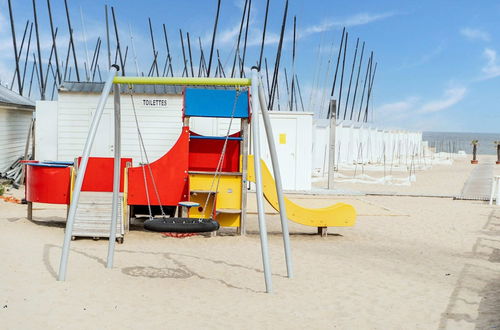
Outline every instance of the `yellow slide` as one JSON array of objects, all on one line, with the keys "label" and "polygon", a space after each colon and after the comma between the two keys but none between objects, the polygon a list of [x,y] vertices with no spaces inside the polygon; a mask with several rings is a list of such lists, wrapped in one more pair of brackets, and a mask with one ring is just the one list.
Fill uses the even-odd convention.
[{"label": "yellow slide", "polygon": [[[348,204],[342,203],[337,203],[328,207],[315,209],[302,207],[285,198],[286,209],[288,218],[293,221],[303,225],[317,227],[329,227],[352,226],[355,224],[356,214],[354,207]],[[276,189],[274,179],[265,162],[261,160],[261,165],[263,185],[263,192],[266,199],[273,208],[279,211],[279,207]],[[253,157],[251,154],[248,159],[248,180],[255,183],[255,173],[254,168]]]}]

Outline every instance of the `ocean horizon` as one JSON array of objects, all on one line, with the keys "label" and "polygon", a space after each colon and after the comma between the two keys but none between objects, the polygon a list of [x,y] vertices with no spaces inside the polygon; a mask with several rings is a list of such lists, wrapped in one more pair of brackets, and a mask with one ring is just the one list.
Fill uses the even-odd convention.
[{"label": "ocean horizon", "polygon": [[485,133],[463,132],[447,132],[427,131],[423,131],[422,138],[423,141],[428,141],[430,147],[435,147],[437,152],[449,152],[456,153],[462,150],[471,155],[472,149],[471,141],[475,139],[479,140],[478,150],[478,154],[485,154],[492,155],[496,154],[496,147],[493,141],[500,141],[500,133]]}]

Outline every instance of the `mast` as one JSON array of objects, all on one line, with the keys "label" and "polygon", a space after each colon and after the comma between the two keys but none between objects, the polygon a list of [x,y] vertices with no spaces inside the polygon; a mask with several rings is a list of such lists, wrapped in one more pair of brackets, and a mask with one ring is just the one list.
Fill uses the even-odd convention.
[{"label": "mast", "polygon": [[[173,76],[173,72],[172,65],[170,50],[168,40],[165,23],[164,25],[163,23],[163,28],[164,36],[167,52],[168,69],[167,68],[166,74],[168,77],[168,71],[169,69],[171,73],[171,76]],[[165,73],[164,74],[165,76]]]},{"label": "mast", "polygon": [[371,65],[373,54],[373,52],[372,51],[368,61],[367,68],[365,76],[364,84],[362,92],[362,96],[358,113],[358,116],[357,121],[359,122],[360,120],[363,104],[366,87],[368,80],[368,76]]},{"label": "mast", "polygon": [[[157,54],[157,53],[155,45],[153,32],[151,20],[148,16],[148,18],[149,28],[151,41],[152,45],[153,55]],[[157,76],[159,76],[159,71],[157,61],[155,61],[155,67],[154,67],[156,70]],[[153,74],[154,76],[154,71]]]},{"label": "mast", "polygon": [[109,6],[105,5],[105,15],[106,29],[107,47],[108,66],[109,67],[111,67],[111,52],[110,37],[109,26],[108,11],[108,7]]},{"label": "mast", "polygon": [[[281,29],[280,38],[277,51],[276,57],[273,77],[271,85],[271,93],[269,99],[269,104],[268,108],[271,109],[273,108],[275,92],[277,88],[279,75],[279,66],[281,57],[281,53],[283,42],[287,16],[288,6],[288,0],[286,0],[284,12]],[[278,108],[279,106],[279,100],[278,102]]]},{"label": "mast", "polygon": [[15,63],[16,67],[16,72],[15,70],[17,77],[19,95],[20,93],[22,96],[22,90],[21,77],[19,69],[18,54],[16,37],[15,33],[14,20],[13,16],[11,0],[8,0],[9,14],[11,26],[11,30],[13,43],[15,59],[16,59]]},{"label": "mast", "polygon": [[182,31],[183,30],[179,29],[181,45],[182,49],[183,60],[184,66],[183,72],[182,76],[186,75],[187,78],[189,76],[187,66],[187,61],[185,52],[184,41]]},{"label": "mast", "polygon": [[[338,54],[336,68],[334,76],[334,79],[331,92],[330,97],[333,98],[336,84],[338,70],[340,61],[340,57],[342,52],[343,44],[345,36],[345,27],[344,27],[342,32],[342,36]],[[331,110],[329,106],[327,114],[327,119],[330,119],[332,114],[331,115]]]},{"label": "mast", "polygon": [[114,27],[116,40],[117,44],[117,51],[119,56],[122,75],[123,76],[125,76],[125,70],[124,63],[121,51],[120,43],[119,39],[119,35],[117,25],[115,14],[114,7],[111,7],[112,16],[113,20]]},{"label": "mast", "polygon": [[[357,38],[355,50],[355,52],[352,64],[350,78],[349,82],[348,89],[345,106],[344,107],[344,114],[343,118],[344,120],[346,119],[347,109],[349,101],[350,93],[354,71],[356,61],[357,57],[358,48],[359,44],[359,38]],[[339,106],[341,106],[340,103]]]},{"label": "mast", "polygon": [[357,93],[359,79],[361,68],[363,57],[364,54],[365,42],[363,42],[362,47],[360,59],[359,63],[357,76],[356,81],[352,103],[350,116],[350,120],[352,120],[354,111],[354,107]]},{"label": "mast", "polygon": [[248,1],[249,0],[245,0],[245,2],[241,20],[240,25],[235,53],[232,67],[231,74],[231,78],[235,77],[234,76],[236,64],[239,54],[239,49],[242,31],[245,18]]},{"label": "mast", "polygon": [[212,38],[210,53],[208,66],[207,73],[207,77],[211,76],[210,75],[212,60],[214,47],[216,35],[217,28],[220,10],[221,0],[218,0],[217,10],[216,15],[215,21]]},{"label": "mast", "polygon": [[[69,15],[69,10],[67,2],[67,0],[64,0],[66,13],[67,20],[70,37],[70,47],[72,50],[74,63],[75,65],[75,70],[78,83],[80,80],[77,59],[74,45],[73,34],[73,30],[71,26],[70,16]],[[37,31],[36,25],[35,21],[35,27]],[[42,71],[40,75],[43,75]],[[33,0],[34,4],[35,0]]]},{"label": "mast", "polygon": [[[190,37],[189,32],[186,33],[187,37],[188,49],[189,60],[190,62],[191,76],[194,77],[194,71],[193,66],[192,53],[191,48]],[[217,55],[219,59],[219,52],[217,49]],[[219,62],[220,64],[220,59]]]},{"label": "mast", "polygon": [[[43,68],[43,64],[41,58],[41,53],[40,42],[38,24],[35,0],[33,0],[32,3],[33,4],[34,18],[36,36],[37,44],[38,59],[39,65],[39,78],[41,95],[41,100],[45,100],[45,88],[44,83]],[[17,66],[17,71],[18,69],[18,64]]]},{"label": "mast", "polygon": [[347,50],[348,34],[348,32],[346,32],[345,37],[344,47],[343,56],[342,68],[341,75],[340,86],[339,91],[339,95],[338,102],[339,106],[337,110],[337,115],[340,115],[340,107],[342,95],[343,80],[344,76],[345,62]]},{"label": "mast", "polygon": [[51,32],[52,41],[54,46],[54,52],[56,64],[56,72],[59,83],[61,83],[61,74],[59,66],[59,60],[57,51],[57,47],[55,35],[55,31],[53,23],[52,13],[51,9],[50,0],[47,0],[47,4],[49,17]]},{"label": "mast", "polygon": [[258,65],[259,71],[260,71],[262,60],[263,52],[264,48],[266,31],[268,15],[269,6],[270,0],[267,0],[266,4],[266,8],[264,22],[263,30],[262,39],[260,50],[259,60]]},{"label": "mast", "polygon": [[249,3],[247,13],[246,25],[245,32],[244,43],[243,52],[241,69],[240,73],[240,77],[244,77],[245,75],[244,70],[244,66],[246,55],[247,40],[248,34],[249,21],[251,8],[251,1],[253,0],[249,0]]}]

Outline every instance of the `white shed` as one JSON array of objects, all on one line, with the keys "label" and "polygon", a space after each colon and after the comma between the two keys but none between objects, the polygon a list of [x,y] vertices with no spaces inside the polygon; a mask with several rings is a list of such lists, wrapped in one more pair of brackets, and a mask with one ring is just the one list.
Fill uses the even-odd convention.
[{"label": "white shed", "polygon": [[0,85],[0,172],[2,172],[16,160],[24,155],[28,135],[35,108],[35,103],[31,100],[16,93]]},{"label": "white shed", "polygon": [[[141,158],[134,109],[137,117],[150,162],[156,160],[168,151],[176,142],[182,127],[183,87],[166,85],[135,85],[132,96],[127,86],[121,86],[122,140],[122,156],[133,158],[135,164],[147,161]],[[37,101],[36,154],[36,160],[72,160],[81,154],[98,100],[104,83],[83,83],[67,82],[60,85],[58,101]],[[282,165],[284,188],[290,190],[308,190],[311,186],[312,124],[312,113],[282,112],[271,112],[271,119],[278,150],[278,156]],[[113,157],[113,96],[109,95],[97,134],[91,156]],[[230,119],[200,118],[191,118],[190,127],[196,133],[208,135],[226,135]],[[240,131],[239,121],[233,121],[230,132]],[[266,146],[263,150],[263,157],[270,168],[271,166]],[[263,129],[261,140],[265,142]]]}]

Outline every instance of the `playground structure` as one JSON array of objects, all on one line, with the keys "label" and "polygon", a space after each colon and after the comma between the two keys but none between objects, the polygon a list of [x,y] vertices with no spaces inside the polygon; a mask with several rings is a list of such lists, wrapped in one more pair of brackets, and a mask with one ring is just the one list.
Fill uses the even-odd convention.
[{"label": "playground structure", "polygon": [[[27,165],[27,201],[32,202],[70,204],[58,280],[65,280],[70,241],[74,233],[74,227],[78,222],[79,202],[86,192],[106,192],[110,202],[111,221],[107,223],[109,228],[107,237],[120,237],[121,224],[132,215],[147,207],[150,221],[160,220],[170,223],[176,219],[175,208],[188,207],[187,217],[193,222],[213,219],[222,227],[236,227],[241,234],[245,233],[247,180],[255,182],[256,186],[259,226],[265,279],[267,292],[271,291],[271,279],[267,243],[267,234],[263,201],[264,194],[271,205],[280,212],[287,265],[288,276],[292,278],[292,270],[287,221],[288,217],[292,220],[305,225],[317,227],[322,231],[331,226],[353,226],[355,219],[355,212],[351,205],[340,203],[323,209],[313,210],[301,207],[284,198],[281,187],[281,177],[263,90],[256,69],[252,69],[252,79],[192,78],[163,78],[121,77],[115,76],[118,68],[114,66],[105,85],[95,113],[82,156],[73,168],[69,164],[31,163]],[[175,145],[163,156],[156,161],[150,162],[143,144],[138,123],[137,127],[145,158],[138,167],[130,167],[131,159],[120,158],[120,95],[118,84],[175,84],[185,86],[208,85],[228,86],[228,90],[186,88],[184,92],[183,129]],[[114,92],[115,134],[115,157],[105,159],[91,158],[90,153],[104,105],[112,87]],[[202,136],[189,130],[190,117],[215,117],[241,120],[241,131],[231,135],[227,132],[226,136]],[[275,181],[264,163],[260,161],[259,120],[252,120],[253,158],[248,155],[248,129],[253,110],[253,116],[258,117],[260,106],[270,149]],[[107,267],[112,268],[115,240],[109,239]],[[60,177],[59,185],[48,191],[47,184]],[[99,170],[96,162],[106,164],[107,170]],[[250,94],[247,88],[251,85],[254,92]]]}]

